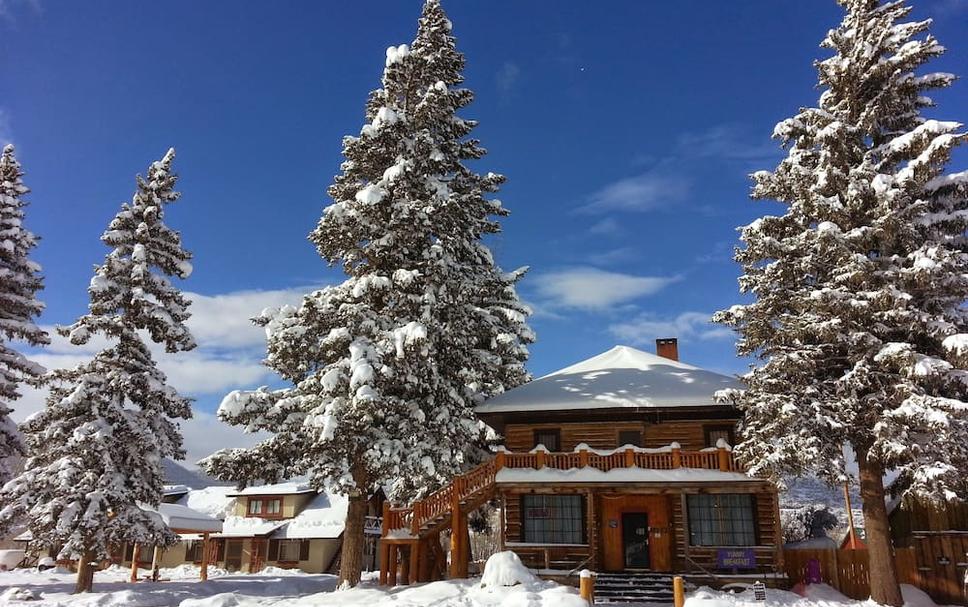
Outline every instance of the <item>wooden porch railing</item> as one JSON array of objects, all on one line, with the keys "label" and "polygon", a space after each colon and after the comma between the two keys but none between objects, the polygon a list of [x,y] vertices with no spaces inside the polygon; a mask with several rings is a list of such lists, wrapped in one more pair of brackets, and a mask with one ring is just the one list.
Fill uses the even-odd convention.
[{"label": "wooden porch railing", "polygon": [[736,472],[744,471],[729,449],[723,447],[698,451],[683,451],[674,443],[671,448],[659,449],[630,448],[604,452],[581,448],[573,452],[550,452],[539,450],[526,453],[497,452],[493,459],[454,479],[451,483],[406,507],[392,507],[386,504],[384,508],[383,536],[419,538],[424,528],[440,523],[445,527],[455,509],[468,502],[477,502],[493,492],[497,473],[502,469],[535,469],[550,468],[564,470],[589,467],[605,472],[615,469],[632,468],[663,470],[687,468]]}]

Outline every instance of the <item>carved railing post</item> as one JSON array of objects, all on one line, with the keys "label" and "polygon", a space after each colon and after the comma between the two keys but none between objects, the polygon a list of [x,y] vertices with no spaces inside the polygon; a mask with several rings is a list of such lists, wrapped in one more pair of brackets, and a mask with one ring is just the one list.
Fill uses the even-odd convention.
[{"label": "carved railing post", "polygon": [[582,468],[589,466],[589,453],[587,449],[583,447],[579,451],[579,461]]},{"label": "carved railing post", "polygon": [[630,468],[635,466],[635,451],[633,447],[628,447],[625,451],[625,467]]},{"label": "carved railing post", "polygon": [[671,456],[672,468],[682,468],[681,448],[680,444],[676,442],[671,443]]}]

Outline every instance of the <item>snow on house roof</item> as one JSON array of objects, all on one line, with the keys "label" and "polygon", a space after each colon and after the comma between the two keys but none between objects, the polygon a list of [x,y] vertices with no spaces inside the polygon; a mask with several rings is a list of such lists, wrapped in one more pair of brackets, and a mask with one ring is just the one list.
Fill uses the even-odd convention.
[{"label": "snow on house roof", "polygon": [[258,517],[250,517],[233,515],[225,518],[221,533],[216,534],[215,537],[223,538],[238,537],[247,537],[266,536],[285,524],[285,521],[275,520],[268,520]]},{"label": "snow on house roof", "polygon": [[192,489],[188,486],[179,484],[180,485],[165,485],[163,488],[163,495],[167,497],[169,496],[182,495],[186,494]]},{"label": "snow on house roof", "polygon": [[169,528],[193,532],[221,532],[224,524],[218,519],[183,505],[164,503],[160,503],[157,508],[146,506],[141,506],[144,511],[157,513]]},{"label": "snow on house roof", "polygon": [[302,511],[285,525],[273,533],[272,538],[289,539],[326,539],[337,538],[343,532],[348,504],[348,500],[345,496],[321,492],[310,501]]},{"label": "snow on house roof", "polygon": [[228,486],[213,486],[202,489],[190,490],[175,503],[187,507],[217,519],[225,519],[234,509],[234,487]]},{"label": "snow on house roof", "polygon": [[620,345],[598,355],[535,380],[494,397],[475,409],[479,413],[626,408],[656,408],[702,406],[728,406],[714,401],[714,394],[719,390],[742,387],[735,378],[662,357],[633,348]]},{"label": "snow on house roof", "polygon": [[255,486],[251,486],[239,491],[234,491],[226,494],[233,497],[240,496],[275,495],[290,495],[312,493],[316,493],[317,490],[312,488],[307,482],[284,482],[282,483]]},{"label": "snow on house roof", "polygon": [[564,470],[545,467],[540,469],[520,468],[503,468],[497,472],[495,483],[500,484],[525,483],[622,483],[633,482],[644,483],[648,482],[665,483],[721,482],[755,482],[761,480],[736,472],[724,472],[717,470],[682,468],[665,470],[638,468],[620,468],[604,471],[589,467]]}]

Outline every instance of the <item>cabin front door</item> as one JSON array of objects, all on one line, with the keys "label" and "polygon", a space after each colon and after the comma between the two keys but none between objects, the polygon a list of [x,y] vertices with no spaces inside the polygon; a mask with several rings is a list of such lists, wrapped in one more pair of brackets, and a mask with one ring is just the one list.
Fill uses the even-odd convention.
[{"label": "cabin front door", "polygon": [[639,512],[624,512],[622,516],[622,543],[624,558],[624,568],[629,569],[646,569],[650,567],[649,550],[649,530],[647,513]]}]

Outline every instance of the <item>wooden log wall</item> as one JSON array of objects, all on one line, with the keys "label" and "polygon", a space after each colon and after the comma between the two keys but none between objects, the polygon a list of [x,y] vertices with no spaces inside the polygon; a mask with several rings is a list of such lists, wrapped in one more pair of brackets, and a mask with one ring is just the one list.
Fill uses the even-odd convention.
[{"label": "wooden log wall", "polygon": [[705,427],[710,426],[722,427],[731,423],[727,420],[710,420],[663,421],[658,423],[636,422],[599,422],[527,424],[509,423],[504,429],[505,436],[504,445],[510,452],[526,452],[534,448],[534,431],[539,430],[560,430],[561,451],[573,451],[578,444],[584,443],[595,449],[612,449],[620,447],[619,438],[621,432],[630,431],[643,433],[644,441],[642,446],[652,448],[663,447],[677,441],[683,450],[697,450],[707,447],[706,442]]}]

